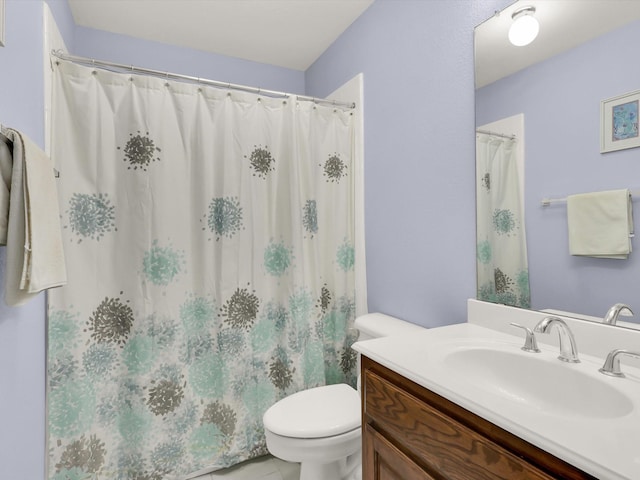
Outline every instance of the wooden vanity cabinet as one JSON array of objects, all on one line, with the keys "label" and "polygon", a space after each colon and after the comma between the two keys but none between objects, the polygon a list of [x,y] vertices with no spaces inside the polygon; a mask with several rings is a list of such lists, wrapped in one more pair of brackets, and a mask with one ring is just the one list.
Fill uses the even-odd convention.
[{"label": "wooden vanity cabinet", "polygon": [[364,356],[362,360],[363,464],[363,480],[516,480],[525,479],[548,480],[597,479],[531,444]]}]

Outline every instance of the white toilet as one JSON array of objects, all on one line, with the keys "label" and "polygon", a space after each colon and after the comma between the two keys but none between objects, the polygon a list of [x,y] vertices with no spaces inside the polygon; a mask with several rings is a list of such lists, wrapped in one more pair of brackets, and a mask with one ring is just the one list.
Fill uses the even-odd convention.
[{"label": "white toilet", "polygon": [[[282,399],[267,410],[263,417],[267,447],[272,455],[283,460],[301,464],[300,480],[361,480],[361,413],[359,393],[349,385],[338,384],[314,388],[299,392]],[[359,341],[405,333],[424,328],[383,314],[373,313],[356,318],[355,325],[359,332]]]}]

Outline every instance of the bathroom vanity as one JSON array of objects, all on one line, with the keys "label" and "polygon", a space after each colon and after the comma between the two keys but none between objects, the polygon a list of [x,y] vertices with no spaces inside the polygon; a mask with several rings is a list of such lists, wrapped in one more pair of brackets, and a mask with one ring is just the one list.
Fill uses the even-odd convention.
[{"label": "bathroom vanity", "polygon": [[379,480],[436,479],[559,479],[592,479],[596,478],[519,438],[370,359],[362,357],[363,425],[363,478]]},{"label": "bathroom vanity", "polygon": [[469,310],[490,309],[481,315],[488,322],[469,321],[465,323],[425,330],[409,334],[358,342],[352,347],[361,354],[361,386],[363,445],[363,478],[368,480],[449,479],[455,480],[484,479],[577,479],[636,480],[640,477],[640,368],[628,360],[621,366],[627,378],[613,378],[600,373],[606,354],[616,348],[636,349],[640,344],[640,332],[566,318],[567,323],[575,335],[580,357],[579,364],[559,361],[558,335],[537,334],[540,353],[523,352],[524,334],[508,324],[513,320],[532,329],[546,314],[471,301]]}]

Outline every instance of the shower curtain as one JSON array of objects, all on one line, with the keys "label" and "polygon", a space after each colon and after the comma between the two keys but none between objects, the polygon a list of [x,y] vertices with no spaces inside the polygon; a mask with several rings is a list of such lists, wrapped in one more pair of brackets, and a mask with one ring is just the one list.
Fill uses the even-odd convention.
[{"label": "shower curtain", "polygon": [[526,308],[530,308],[530,295],[524,213],[521,196],[518,164],[516,160],[516,139],[506,138],[477,132],[476,136],[477,200],[477,299]]},{"label": "shower curtain", "polygon": [[355,339],[354,236],[354,132],[350,112],[289,98],[279,99],[144,76],[93,69],[66,61],[55,61],[52,157],[60,174],[59,191],[69,276],[68,286],[51,291],[48,300],[48,356],[47,379],[49,479],[177,479],[196,471],[227,466],[266,453],[261,415],[275,401],[300,389],[341,382],[355,384],[356,354],[349,348]]}]

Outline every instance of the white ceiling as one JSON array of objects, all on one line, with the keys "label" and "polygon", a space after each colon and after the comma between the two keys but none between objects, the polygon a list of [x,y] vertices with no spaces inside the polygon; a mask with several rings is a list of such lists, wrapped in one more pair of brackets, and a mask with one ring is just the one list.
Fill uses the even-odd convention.
[{"label": "white ceiling", "polygon": [[106,31],[283,67],[304,71],[372,4],[374,0],[68,0],[76,24]]},{"label": "white ceiling", "polygon": [[[479,88],[556,54],[567,50],[632,21],[640,19],[640,0],[519,0],[477,27],[475,31],[476,87]],[[516,9],[531,5],[537,9],[535,15],[540,24],[540,32],[534,42],[524,47],[515,47],[508,42],[507,36],[512,14]]]}]

